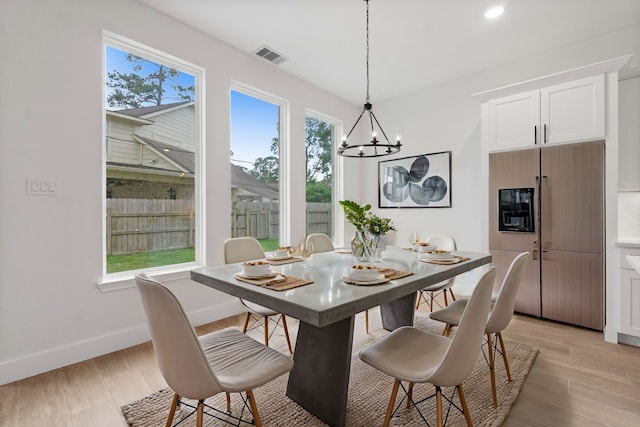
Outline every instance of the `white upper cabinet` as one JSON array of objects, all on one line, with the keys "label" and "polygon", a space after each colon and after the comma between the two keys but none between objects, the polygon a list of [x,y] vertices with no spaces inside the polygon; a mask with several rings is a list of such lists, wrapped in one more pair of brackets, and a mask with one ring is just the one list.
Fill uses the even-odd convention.
[{"label": "white upper cabinet", "polygon": [[640,77],[619,81],[619,189],[623,191],[640,191],[640,168],[639,164],[640,160]]},{"label": "white upper cabinet", "polygon": [[488,100],[488,135],[490,151],[498,151],[532,147],[539,145],[586,141],[605,137],[605,82],[603,74],[593,76],[504,97]]}]

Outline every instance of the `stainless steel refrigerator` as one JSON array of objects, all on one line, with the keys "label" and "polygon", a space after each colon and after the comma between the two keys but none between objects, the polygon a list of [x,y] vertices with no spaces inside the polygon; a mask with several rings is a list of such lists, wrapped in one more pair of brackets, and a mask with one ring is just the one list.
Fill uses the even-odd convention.
[{"label": "stainless steel refrigerator", "polygon": [[496,284],[500,283],[513,259],[519,252],[530,252],[524,278],[517,298],[516,311],[523,313],[602,331],[604,322],[604,140],[572,144],[552,145],[530,149],[490,154],[489,169],[490,202],[489,213],[489,245],[497,270]]}]

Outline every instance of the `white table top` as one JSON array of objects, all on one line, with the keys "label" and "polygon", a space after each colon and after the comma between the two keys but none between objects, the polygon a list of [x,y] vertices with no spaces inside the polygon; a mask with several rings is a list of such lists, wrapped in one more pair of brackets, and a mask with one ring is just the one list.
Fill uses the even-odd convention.
[{"label": "white table top", "polygon": [[454,254],[471,258],[471,260],[447,266],[430,264],[418,260],[417,256],[410,251],[400,248],[388,247],[380,261],[376,265],[415,273],[410,276],[374,286],[359,286],[343,283],[342,277],[348,275],[352,265],[357,263],[352,255],[333,252],[314,254],[311,265],[306,267],[301,263],[294,263],[270,267],[273,271],[314,281],[315,283],[284,291],[275,291],[239,281],[232,276],[242,271],[241,263],[194,269],[191,273],[191,279],[226,293],[267,307],[318,327],[325,326],[386,302],[394,300],[417,290],[489,263],[492,259],[490,254],[455,251]]}]

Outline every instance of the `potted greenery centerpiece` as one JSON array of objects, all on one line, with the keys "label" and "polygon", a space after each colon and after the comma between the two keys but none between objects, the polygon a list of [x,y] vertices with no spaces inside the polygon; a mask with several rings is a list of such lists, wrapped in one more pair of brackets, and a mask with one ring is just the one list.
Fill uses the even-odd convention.
[{"label": "potted greenery centerpiece", "polygon": [[355,257],[363,262],[369,262],[373,260],[375,256],[382,237],[390,231],[396,230],[390,218],[381,218],[370,211],[371,204],[362,205],[350,200],[339,201],[343,208],[347,221],[353,225],[356,230],[356,234],[352,242],[352,251]]}]

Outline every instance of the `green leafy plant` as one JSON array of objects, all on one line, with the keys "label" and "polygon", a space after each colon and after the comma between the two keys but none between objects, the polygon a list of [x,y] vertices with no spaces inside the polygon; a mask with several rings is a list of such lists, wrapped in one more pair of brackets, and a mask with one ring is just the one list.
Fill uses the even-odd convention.
[{"label": "green leafy plant", "polygon": [[370,204],[361,205],[351,200],[343,200],[338,202],[342,205],[347,220],[355,227],[358,232],[362,233],[366,231],[375,235],[383,235],[393,230],[394,232],[396,230],[390,218],[382,218],[370,212],[371,206]]}]

